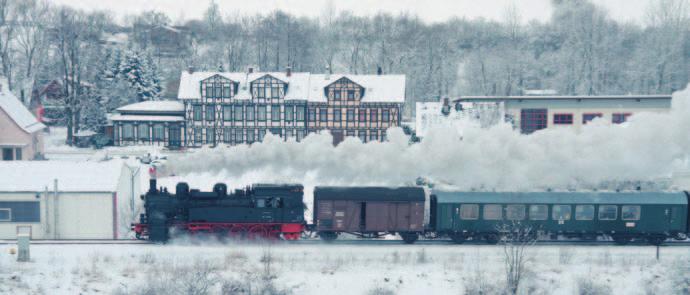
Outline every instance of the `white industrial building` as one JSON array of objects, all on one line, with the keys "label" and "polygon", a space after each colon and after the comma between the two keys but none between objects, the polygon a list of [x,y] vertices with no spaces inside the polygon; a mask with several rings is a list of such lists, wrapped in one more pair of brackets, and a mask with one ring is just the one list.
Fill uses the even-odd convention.
[{"label": "white industrial building", "polygon": [[15,239],[18,227],[31,226],[32,239],[114,239],[127,237],[129,225],[135,215],[135,200],[139,200],[140,188],[138,177],[132,177],[132,172],[122,161],[113,160],[102,162],[33,161],[25,162],[0,162],[0,229],[0,239]]},{"label": "white industrial building", "polygon": [[531,96],[466,96],[454,99],[452,103],[458,103],[488,106],[492,105],[501,112],[505,114],[506,119],[511,122],[523,133],[528,134],[538,130],[549,128],[573,128],[579,131],[582,126],[593,120],[603,120],[616,125],[625,122],[629,117],[642,112],[668,112],[671,107],[672,95],[614,95],[580,96],[536,95]]}]

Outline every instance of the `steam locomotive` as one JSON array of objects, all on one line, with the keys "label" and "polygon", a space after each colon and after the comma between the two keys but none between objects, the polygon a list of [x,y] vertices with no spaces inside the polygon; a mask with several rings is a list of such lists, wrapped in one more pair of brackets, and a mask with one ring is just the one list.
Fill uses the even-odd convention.
[{"label": "steam locomotive", "polygon": [[690,226],[688,203],[690,196],[687,192],[452,192],[437,191],[432,193],[420,187],[315,187],[314,192],[313,224],[307,224],[304,219],[303,186],[259,184],[229,193],[225,184],[216,184],[210,193],[188,188],[187,183],[178,183],[173,195],[164,188],[156,189],[156,180],[152,178],[149,191],[142,197],[145,202],[145,213],[140,216],[140,222],[132,225],[137,238],[163,243],[179,231],[193,234],[210,233],[222,237],[298,240],[303,233],[314,232],[323,240],[331,241],[346,233],[364,238],[375,238],[390,234],[397,234],[407,243],[413,243],[419,238],[449,238],[457,244],[469,240],[482,240],[491,244],[497,243],[506,233],[502,231],[502,224],[515,223],[532,228],[542,239],[569,238],[592,240],[602,237],[609,238],[621,245],[637,239],[658,245],[670,238],[685,240]]}]

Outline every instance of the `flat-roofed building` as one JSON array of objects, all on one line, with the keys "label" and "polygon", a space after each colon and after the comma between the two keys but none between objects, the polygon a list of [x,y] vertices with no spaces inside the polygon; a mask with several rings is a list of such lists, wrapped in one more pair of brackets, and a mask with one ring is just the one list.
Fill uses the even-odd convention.
[{"label": "flat-roofed building", "polygon": [[465,96],[454,99],[454,103],[471,103],[475,105],[493,105],[505,112],[506,119],[522,132],[528,134],[538,130],[549,128],[560,128],[567,127],[579,130],[582,126],[595,119],[604,120],[615,124],[619,124],[627,121],[629,117],[641,112],[668,112],[671,107],[672,95],[610,95],[588,96]]}]

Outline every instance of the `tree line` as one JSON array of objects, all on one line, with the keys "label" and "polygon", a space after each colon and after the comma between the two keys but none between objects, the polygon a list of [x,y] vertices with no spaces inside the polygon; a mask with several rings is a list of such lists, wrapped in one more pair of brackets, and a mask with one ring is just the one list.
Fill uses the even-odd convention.
[{"label": "tree line", "polygon": [[[529,90],[552,89],[563,95],[630,94],[666,94],[685,87],[690,77],[690,5],[687,0],[652,0],[642,23],[621,23],[612,19],[605,10],[586,0],[552,0],[553,13],[550,19],[524,23],[516,6],[504,7],[502,21],[456,18],[441,22],[428,23],[413,14],[358,16],[346,11],[337,13],[331,0],[318,18],[299,17],[278,11],[265,15],[242,15],[222,9],[213,1],[201,19],[174,22],[164,13],[152,11],[126,17],[124,22],[117,22],[114,15],[104,11],[88,12],[51,4],[43,0],[0,0],[0,72],[9,79],[11,89],[26,103],[44,80],[61,79],[65,117],[62,123],[69,127],[69,136],[81,128],[98,128],[105,120],[101,114],[127,103],[160,98],[166,85],[179,77],[179,72],[191,67],[200,70],[244,71],[250,66],[262,71],[283,71],[288,66],[297,71],[375,74],[379,67],[387,74],[406,74],[407,117],[412,114],[415,101],[437,100],[442,97],[464,95],[523,95]],[[160,56],[155,46],[142,37],[152,26],[174,26],[184,29],[192,38],[187,53],[176,56]],[[129,40],[125,45],[114,46],[103,41],[103,35],[126,34]],[[82,85],[93,85],[87,92]]]}]

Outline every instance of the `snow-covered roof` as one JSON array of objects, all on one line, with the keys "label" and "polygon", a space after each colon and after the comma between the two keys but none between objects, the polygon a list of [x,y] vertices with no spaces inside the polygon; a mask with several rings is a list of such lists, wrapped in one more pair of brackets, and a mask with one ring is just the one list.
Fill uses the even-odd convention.
[{"label": "snow-covered roof", "polygon": [[14,122],[27,133],[32,133],[41,130],[46,127],[34,117],[32,113],[7,89],[7,85],[3,83],[2,89],[0,91],[0,109],[7,113]]},{"label": "snow-covered roof", "polygon": [[62,161],[6,161],[0,162],[0,192],[43,192],[47,186],[51,192],[54,187],[54,180],[58,179],[58,191],[83,192],[115,192],[123,172],[123,162],[118,159],[105,162],[84,162]]},{"label": "snow-covered roof", "polygon": [[271,76],[288,84],[288,90],[285,96],[285,100],[303,100],[315,102],[328,102],[324,91],[325,87],[342,78],[346,78],[365,88],[362,102],[386,102],[403,103],[405,99],[405,75],[361,75],[339,74],[312,74],[308,72],[294,72],[289,76],[284,72],[256,72],[252,73],[232,72],[196,72],[190,73],[185,71],[181,73],[178,99],[201,99],[200,82],[215,75],[219,75],[240,84],[235,99],[251,99],[249,83],[266,75]]},{"label": "snow-covered roof", "polygon": [[114,114],[110,116],[109,115],[109,119],[113,121],[144,121],[167,122],[180,122],[184,121],[184,115],[173,116],[175,115],[130,115]]},{"label": "snow-covered roof", "polygon": [[456,101],[474,101],[517,100],[553,100],[596,99],[664,99],[671,100],[672,96],[670,95],[563,95],[551,96],[545,95],[547,96],[463,96],[453,100]]},{"label": "snow-covered roof", "polygon": [[146,101],[127,105],[116,109],[119,112],[180,112],[184,112],[184,104],[178,101],[163,100],[161,101]]}]

